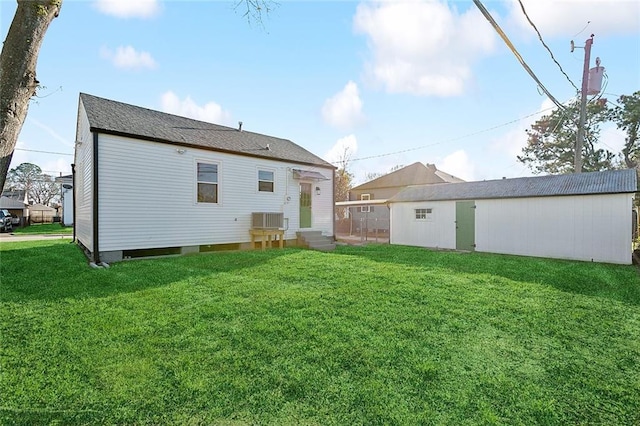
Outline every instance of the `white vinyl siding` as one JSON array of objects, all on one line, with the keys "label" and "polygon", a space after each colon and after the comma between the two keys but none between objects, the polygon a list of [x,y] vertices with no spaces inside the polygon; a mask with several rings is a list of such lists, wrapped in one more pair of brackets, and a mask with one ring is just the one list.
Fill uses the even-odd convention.
[{"label": "white vinyl siding", "polygon": [[76,181],[73,189],[76,195],[76,207],[75,230],[77,238],[87,249],[93,250],[93,138],[82,102],[79,105],[78,121],[76,135],[75,159]]},{"label": "white vinyl siding", "polygon": [[[599,195],[540,197],[482,200],[475,200],[475,251],[485,252],[612,263],[631,264],[631,225],[633,194],[605,194]],[[456,249],[456,208],[455,201],[428,202],[430,207],[426,207],[424,202],[400,202],[391,204],[391,243],[423,247]],[[424,220],[416,220],[416,209],[431,208],[438,213],[431,222]]]},{"label": "white vinyl siding", "polygon": [[61,191],[62,205],[62,221],[65,226],[69,226],[73,225],[73,189],[68,189],[63,187]]},{"label": "white vinyl siding", "polygon": [[605,194],[597,195],[490,200],[476,200],[476,250],[488,252],[625,264],[631,263],[631,226],[632,194]]},{"label": "white vinyl siding", "polygon": [[[334,209],[333,180],[312,181],[312,225],[311,230],[317,230],[328,236],[333,236],[334,216]],[[317,171],[329,178],[334,175],[334,169],[320,169],[314,166],[312,170]],[[316,188],[320,188],[320,194],[317,193]],[[299,190],[299,186],[297,185],[296,194]],[[300,182],[296,180],[296,185]]]},{"label": "white vinyl siding", "polygon": [[[441,201],[437,202],[429,202],[429,208],[423,202],[391,203],[391,243],[395,244],[448,249],[455,249],[456,245],[455,223],[456,217],[456,208],[455,201]],[[438,210],[437,220],[430,221],[426,220],[427,209]],[[425,219],[418,220],[416,216],[418,210],[423,210],[425,214]]]},{"label": "white vinyl siding", "polygon": [[[282,212],[288,221],[287,239],[294,239],[299,223],[298,181],[293,179],[291,169],[302,166],[265,159],[187,148],[177,150],[175,146],[101,134],[99,143],[100,151],[100,201],[99,205],[100,223],[100,250],[105,251],[165,247],[174,247],[246,242],[250,241],[251,212]],[[218,175],[218,204],[197,203],[195,193],[196,180],[194,166],[198,161],[220,165]],[[317,183],[322,189],[322,195],[313,198],[313,228],[332,236],[333,226],[332,180]],[[274,171],[274,197],[256,197],[256,168]],[[316,169],[331,178],[333,169]]]}]

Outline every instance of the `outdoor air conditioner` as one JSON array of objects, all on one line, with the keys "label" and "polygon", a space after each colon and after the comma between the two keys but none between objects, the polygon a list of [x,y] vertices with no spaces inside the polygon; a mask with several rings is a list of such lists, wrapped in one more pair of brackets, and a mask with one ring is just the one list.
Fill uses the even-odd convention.
[{"label": "outdoor air conditioner", "polygon": [[259,212],[253,212],[252,215],[252,229],[280,229],[284,227],[283,213]]}]

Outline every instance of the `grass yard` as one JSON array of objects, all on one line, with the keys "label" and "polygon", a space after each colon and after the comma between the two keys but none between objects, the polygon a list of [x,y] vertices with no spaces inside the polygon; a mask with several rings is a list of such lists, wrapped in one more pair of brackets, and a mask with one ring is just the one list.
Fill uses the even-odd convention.
[{"label": "grass yard", "polygon": [[176,424],[180,425],[221,424],[413,425],[418,424],[478,425],[483,424],[571,424],[640,425],[640,276],[635,267],[480,254],[463,254],[394,246],[338,247],[333,254],[293,249],[218,253],[117,263],[108,269],[90,269],[79,249],[66,240],[1,244],[0,249],[0,424]]},{"label": "grass yard", "polygon": [[58,223],[51,223],[49,224],[33,224],[29,226],[21,227],[17,227],[13,228],[12,233],[17,235],[32,234],[73,234],[73,227],[70,226],[66,227]]}]

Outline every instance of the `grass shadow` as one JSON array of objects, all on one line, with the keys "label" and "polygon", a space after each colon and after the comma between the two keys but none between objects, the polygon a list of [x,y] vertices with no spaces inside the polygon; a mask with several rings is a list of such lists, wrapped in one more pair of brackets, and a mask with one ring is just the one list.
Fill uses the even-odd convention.
[{"label": "grass shadow", "polygon": [[364,246],[341,246],[337,249],[336,254],[360,256],[376,262],[387,262],[428,269],[445,268],[453,273],[474,274],[485,274],[502,277],[512,281],[532,283],[549,286],[561,291],[588,296],[601,297],[637,306],[640,305],[640,277],[634,265],[620,265],[553,259],[472,252],[439,251],[416,247],[379,245],[371,244]]},{"label": "grass shadow", "polygon": [[120,262],[103,269],[95,269],[90,267],[86,258],[78,246],[68,241],[53,240],[3,244],[0,253],[0,301],[7,302],[33,300],[56,300],[68,298],[86,298],[105,297],[120,293],[134,292],[162,286],[180,281],[256,267],[277,257],[290,253],[293,249],[257,251],[248,251],[239,256],[234,252],[220,252]]}]

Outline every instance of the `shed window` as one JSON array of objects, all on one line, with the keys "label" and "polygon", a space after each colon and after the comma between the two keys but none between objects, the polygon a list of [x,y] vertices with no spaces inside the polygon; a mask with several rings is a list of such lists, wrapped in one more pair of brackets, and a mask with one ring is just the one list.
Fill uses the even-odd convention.
[{"label": "shed window", "polygon": [[197,165],[197,203],[218,203],[218,165],[198,162]]},{"label": "shed window", "polygon": [[428,221],[432,221],[433,214],[433,210],[430,208],[421,208],[419,209],[415,209],[415,219],[417,220]]},{"label": "shed window", "polygon": [[[369,206],[361,206],[360,209],[360,211],[364,213],[365,212],[367,213],[371,211],[371,207]],[[361,198],[360,196],[361,201],[364,200],[370,200],[370,194],[361,194]]]},{"label": "shed window", "polygon": [[258,192],[274,192],[274,172],[266,170],[258,170]]}]

